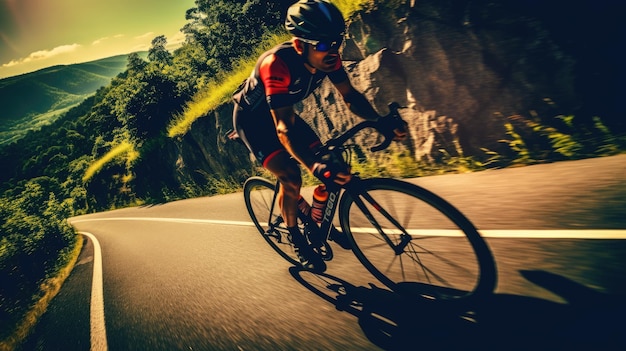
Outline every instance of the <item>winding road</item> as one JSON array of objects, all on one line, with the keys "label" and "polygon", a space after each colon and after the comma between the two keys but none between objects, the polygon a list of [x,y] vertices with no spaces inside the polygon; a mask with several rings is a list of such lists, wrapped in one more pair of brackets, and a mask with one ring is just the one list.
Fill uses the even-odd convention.
[{"label": "winding road", "polygon": [[572,349],[626,349],[626,301],[626,155],[455,175],[444,175],[410,180],[448,199],[474,222],[491,246],[497,263],[499,282],[493,298],[468,305],[443,305],[435,301],[403,298],[384,288],[361,266],[351,252],[336,248],[336,255],[325,274],[318,275],[297,270],[273,252],[251,224],[240,193],[179,201],[153,206],[130,208],[70,218],[70,223],[88,238],[74,270],[29,339],[21,348],[25,350],[356,350],[479,350]]}]

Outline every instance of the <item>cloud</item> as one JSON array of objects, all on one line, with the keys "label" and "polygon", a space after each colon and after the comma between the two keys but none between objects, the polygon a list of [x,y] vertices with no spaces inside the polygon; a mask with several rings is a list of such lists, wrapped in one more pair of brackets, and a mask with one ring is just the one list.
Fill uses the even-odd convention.
[{"label": "cloud", "polygon": [[2,65],[2,67],[10,67],[29,62],[43,60],[48,59],[55,56],[67,53],[72,52],[78,49],[81,45],[75,43],[70,45],[64,45],[56,47],[51,50],[42,50],[31,53],[28,57],[10,61],[10,62]]},{"label": "cloud", "polygon": [[148,51],[151,46],[151,42],[154,38],[155,36],[154,32],[148,32],[138,36],[135,36],[133,39],[137,40],[137,44],[133,46],[131,51],[133,52],[142,51]]},{"label": "cloud", "polygon": [[154,32],[148,32],[144,34],[139,36],[136,36],[135,39],[139,39],[140,40],[148,38],[152,39],[154,35]]},{"label": "cloud", "polygon": [[140,44],[133,46],[130,52],[147,51],[150,49],[151,45],[148,43],[142,43],[144,44]]},{"label": "cloud", "polygon": [[177,48],[181,46],[185,41],[186,39],[186,35],[180,31],[170,38],[167,38],[168,40],[167,48],[170,49]]},{"label": "cloud", "polygon": [[104,41],[110,39],[110,37],[104,37],[93,41],[91,45],[98,45],[102,43]]},{"label": "cloud", "polygon": [[108,36],[97,39],[92,42],[91,45],[95,46],[96,45],[102,44],[105,41],[112,39],[117,39],[122,38],[126,35],[122,34],[118,34],[113,36]]}]

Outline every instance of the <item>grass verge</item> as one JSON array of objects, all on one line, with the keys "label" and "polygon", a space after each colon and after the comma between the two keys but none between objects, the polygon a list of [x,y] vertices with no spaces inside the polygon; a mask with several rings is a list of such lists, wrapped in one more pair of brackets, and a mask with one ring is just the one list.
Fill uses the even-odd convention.
[{"label": "grass verge", "polygon": [[29,310],[22,319],[15,327],[14,331],[5,339],[0,341],[0,351],[12,351],[26,338],[45,312],[53,298],[57,295],[64,281],[66,280],[73,268],[81,251],[83,244],[83,236],[77,234],[77,238],[75,246],[69,254],[66,265],[61,268],[55,276],[47,279],[41,284],[41,291],[43,295]]},{"label": "grass verge", "polygon": [[112,160],[119,156],[126,155],[126,163],[131,163],[139,157],[139,154],[132,143],[128,141],[124,141],[116,146],[112,148],[109,152],[89,166],[85,173],[82,180],[86,182],[102,169],[104,165],[108,163]]}]

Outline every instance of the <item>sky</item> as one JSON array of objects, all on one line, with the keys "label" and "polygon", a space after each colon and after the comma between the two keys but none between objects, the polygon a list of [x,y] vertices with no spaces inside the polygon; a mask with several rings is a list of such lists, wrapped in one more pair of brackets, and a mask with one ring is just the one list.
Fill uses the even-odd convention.
[{"label": "sky", "polygon": [[186,22],[185,17],[186,10],[195,6],[195,0],[0,0],[0,79],[33,71],[58,64],[74,64],[137,51],[145,51],[150,47],[152,39],[160,35],[165,35],[168,41],[168,49],[173,49],[185,39],[180,30]]}]

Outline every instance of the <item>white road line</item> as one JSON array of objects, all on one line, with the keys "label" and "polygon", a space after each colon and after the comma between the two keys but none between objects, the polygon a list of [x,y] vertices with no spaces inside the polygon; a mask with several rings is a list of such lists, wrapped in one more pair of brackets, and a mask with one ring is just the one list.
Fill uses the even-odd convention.
[{"label": "white road line", "polygon": [[[529,230],[518,229],[514,230],[479,230],[482,237],[489,238],[528,238],[535,239],[539,238],[548,239],[626,239],[626,230],[610,230],[596,229],[574,230]],[[408,229],[407,232],[414,236],[460,237],[465,235],[460,230],[414,229]],[[376,229],[372,228],[354,228],[351,232],[368,233],[377,233]],[[395,234],[401,234],[396,229]]]},{"label": "white road line", "polygon": [[94,259],[91,296],[90,317],[90,329],[91,351],[104,351],[108,350],[104,313],[103,282],[101,246],[95,236],[87,232],[80,232],[78,233],[88,237],[92,240],[94,248]]},{"label": "white road line", "polygon": [[84,219],[80,219],[70,220],[70,224],[85,222],[104,221],[143,221],[164,222],[187,223],[214,224],[223,225],[246,226],[254,226],[254,222],[244,221],[235,221],[217,220],[197,219],[175,218],[142,217],[118,217],[114,218],[102,218]]},{"label": "white road line", "polygon": [[[626,229],[570,229],[540,230],[513,229],[509,230],[479,230],[482,236],[489,238],[530,238],[559,239],[626,239]],[[199,224],[211,224],[241,226],[254,226],[253,222],[243,221],[234,221],[202,219],[168,218],[144,217],[118,217],[114,218],[97,218],[77,219],[71,220],[72,224],[84,222],[105,221],[148,221]],[[440,236],[460,236],[459,231],[443,230],[436,230],[428,229],[422,230],[412,229],[408,231],[413,234]],[[362,228],[353,228],[353,232],[368,232],[372,229]]]},{"label": "white road line", "polygon": [[605,229],[582,229],[578,230],[574,229],[548,230],[530,230],[518,229],[516,230],[480,230],[480,232],[483,237],[494,238],[533,238],[556,239],[626,239],[626,229],[619,229],[615,230]]}]

